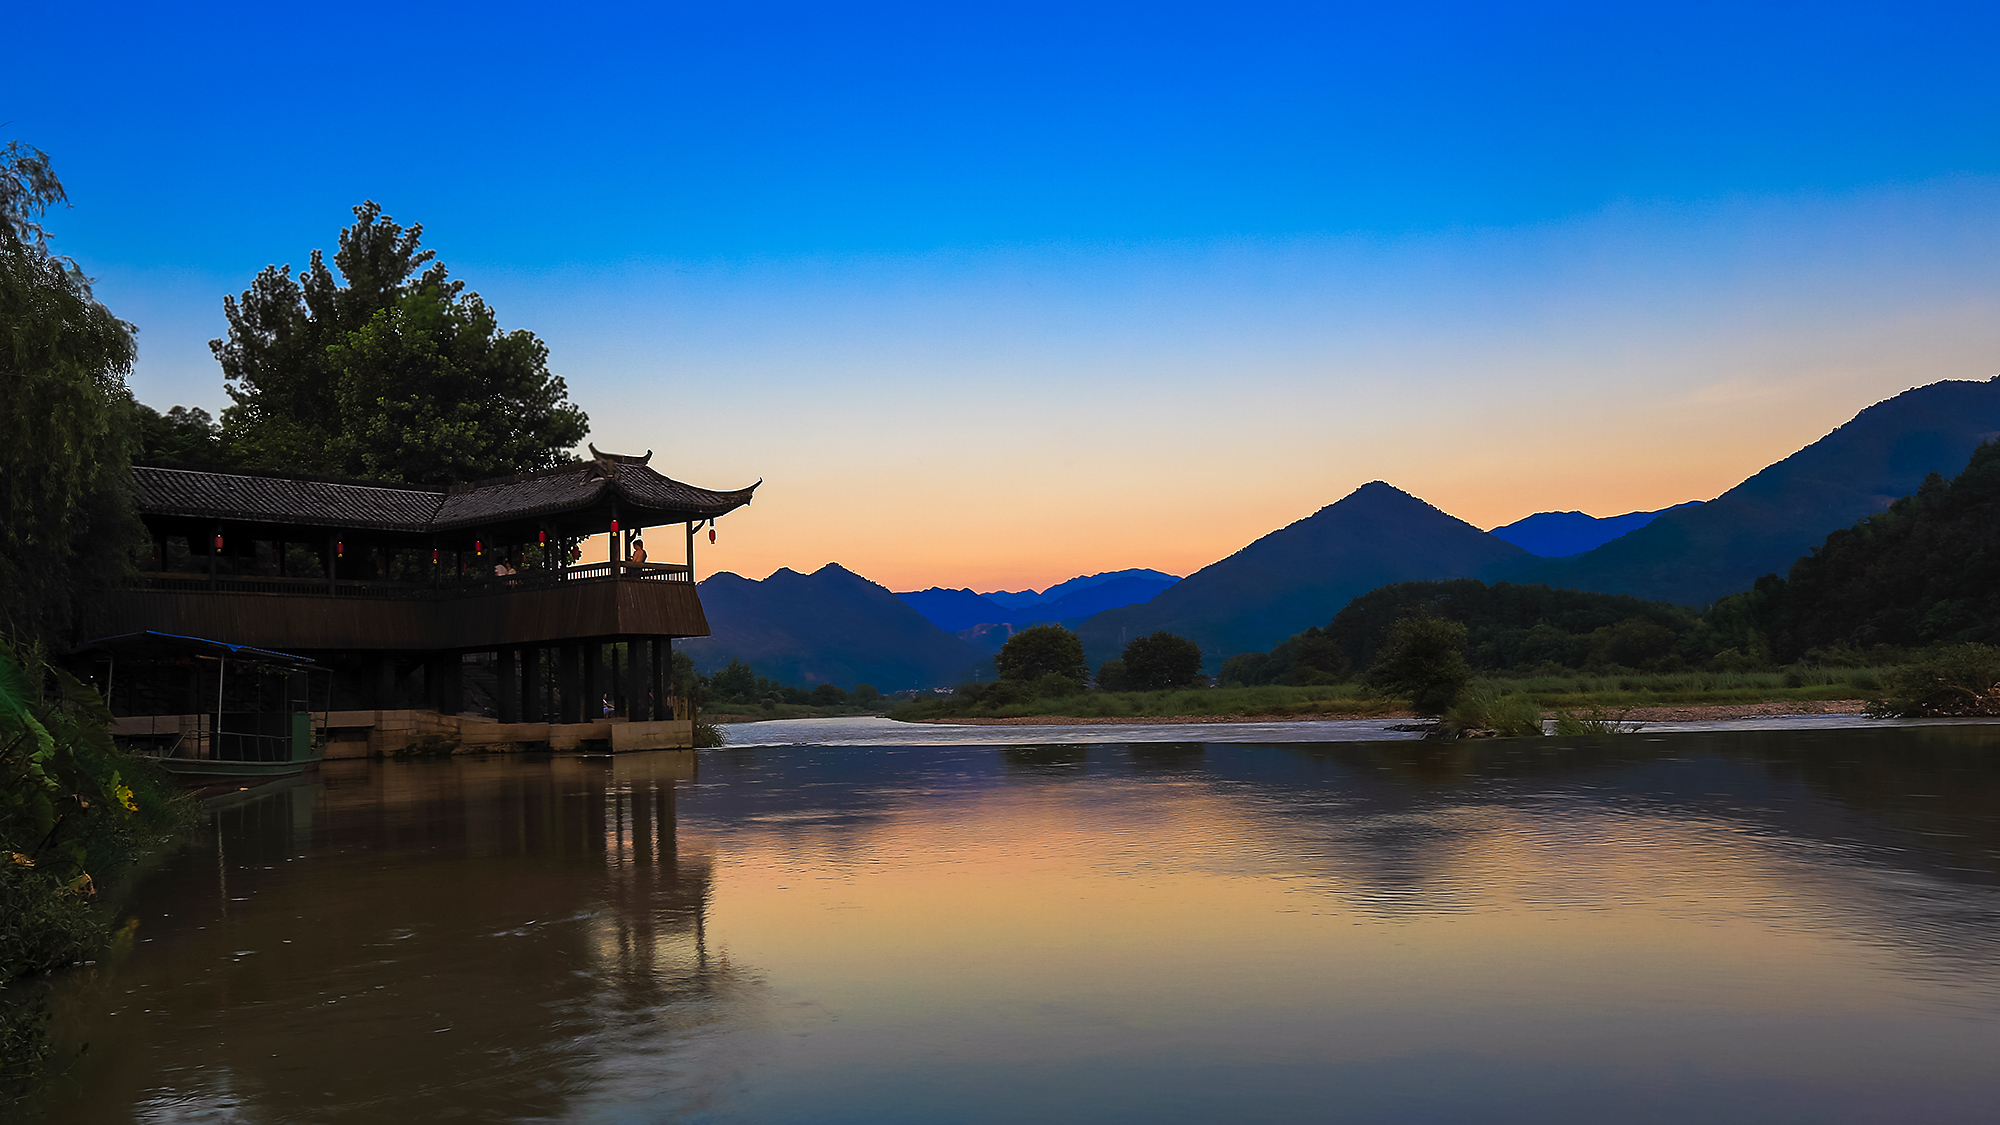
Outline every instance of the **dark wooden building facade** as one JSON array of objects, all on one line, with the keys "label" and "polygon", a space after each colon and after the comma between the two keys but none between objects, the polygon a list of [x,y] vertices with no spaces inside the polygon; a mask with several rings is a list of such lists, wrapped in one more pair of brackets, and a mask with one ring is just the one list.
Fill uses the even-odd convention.
[{"label": "dark wooden building facade", "polygon": [[334,709],[422,709],[453,715],[469,709],[467,675],[479,676],[483,708],[501,723],[575,723],[601,720],[607,697],[616,715],[634,721],[676,718],[668,672],[672,639],[709,634],[694,582],[695,542],[704,525],[749,502],[756,487],[716,492],[675,481],[650,468],[650,458],[598,453],[592,460],[553,470],[444,488],[332,482],[275,475],[138,467],[133,470],[140,514],[152,538],[151,558],[133,586],[110,599],[104,631],[115,635],[150,630],[306,655],[334,670]]}]

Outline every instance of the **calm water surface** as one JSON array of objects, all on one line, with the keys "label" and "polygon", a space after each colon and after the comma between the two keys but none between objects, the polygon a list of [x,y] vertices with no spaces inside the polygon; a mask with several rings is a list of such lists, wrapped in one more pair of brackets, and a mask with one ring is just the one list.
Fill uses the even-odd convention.
[{"label": "calm water surface", "polygon": [[2000,727],[1667,733],[1503,743],[772,745],[594,761],[550,756],[329,764],[317,776],[216,807],[203,834],[137,887],[114,955],[56,993],[60,1035],[87,1048],[47,1112],[59,1121],[1107,1122],[1316,1121],[1887,1121],[1992,1119],[2000,1084]]}]

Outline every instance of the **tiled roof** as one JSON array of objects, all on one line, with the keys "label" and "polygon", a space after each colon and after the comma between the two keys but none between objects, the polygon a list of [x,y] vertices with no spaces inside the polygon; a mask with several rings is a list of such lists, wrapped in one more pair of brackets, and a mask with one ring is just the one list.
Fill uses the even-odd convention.
[{"label": "tiled roof", "polygon": [[442,490],[335,483],[281,477],[137,466],[132,471],[139,509],[146,514],[225,518],[238,521],[345,526],[411,531],[428,531],[443,499]]},{"label": "tiled roof", "polygon": [[365,528],[418,532],[466,529],[585,510],[615,502],[635,519],[651,516],[668,523],[719,516],[749,502],[757,486],[722,493],[677,482],[647,467],[645,459],[601,454],[595,461],[443,490],[326,482],[282,477],[135,466],[133,476],[141,513],[239,521]]}]

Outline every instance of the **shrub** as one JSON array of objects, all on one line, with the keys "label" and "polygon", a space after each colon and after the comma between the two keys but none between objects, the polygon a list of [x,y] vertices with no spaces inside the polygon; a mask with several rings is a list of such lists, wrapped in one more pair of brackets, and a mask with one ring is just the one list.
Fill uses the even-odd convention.
[{"label": "shrub", "polygon": [[1077,634],[1058,625],[1039,625],[1024,630],[1009,639],[993,659],[1002,681],[1034,682],[1049,674],[1060,675],[1081,684],[1087,676],[1083,645]]},{"label": "shrub", "polygon": [[1882,697],[1868,702],[1867,712],[1878,717],[1963,717],[2000,715],[2000,647],[1975,643],[1967,643],[1939,649],[1882,677]]},{"label": "shrub", "polygon": [[1487,735],[1506,737],[1539,737],[1544,733],[1540,711],[1531,698],[1519,695],[1501,695],[1491,691],[1476,690],[1465,693],[1446,712],[1442,732],[1452,737],[1473,737]]},{"label": "shrub", "polygon": [[1178,689],[1192,686],[1199,680],[1203,659],[1200,647],[1190,640],[1164,630],[1130,640],[1121,653],[1126,690],[1152,691]]},{"label": "shrub", "polygon": [[1391,626],[1375,663],[1370,667],[1367,678],[1369,686],[1380,692],[1409,700],[1418,714],[1440,716],[1469,684],[1471,672],[1465,656],[1467,631],[1465,625],[1434,616],[1415,614],[1400,619]]},{"label": "shrub", "polygon": [[1083,693],[1084,686],[1081,680],[1058,673],[1051,672],[1040,677],[1029,687],[1028,699],[1056,699]]}]

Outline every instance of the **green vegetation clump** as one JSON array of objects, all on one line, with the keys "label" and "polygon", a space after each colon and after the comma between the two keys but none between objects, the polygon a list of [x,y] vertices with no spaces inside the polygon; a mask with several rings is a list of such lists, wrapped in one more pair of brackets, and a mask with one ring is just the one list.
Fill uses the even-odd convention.
[{"label": "green vegetation clump", "polygon": [[700,675],[685,654],[675,653],[674,678],[677,693],[697,701],[698,711],[712,717],[727,716],[727,720],[788,718],[878,714],[888,710],[889,702],[876,687],[862,682],[849,691],[828,683],[808,688],[786,684],[758,674],[750,665],[737,658],[711,675]]},{"label": "green vegetation clump", "polygon": [[1128,641],[1119,659],[1105,662],[1100,668],[1097,678],[1098,686],[1106,690],[1133,691],[1160,691],[1191,687],[1200,682],[1203,657],[1198,644],[1186,638],[1163,630]]},{"label": "green vegetation clump", "polygon": [[[1072,684],[1080,691],[1088,675],[1082,641],[1075,633],[1058,625],[1037,625],[1021,631],[1008,639],[993,659],[1001,680],[1016,683],[1041,683],[1051,676]],[[1041,690],[1052,690],[1056,685],[1049,682]]]},{"label": "green vegetation clump", "polygon": [[1869,713],[1886,717],[2000,717],[2000,647],[1974,642],[1940,648],[1883,676],[1881,696],[1869,701]]},{"label": "green vegetation clump", "polygon": [[1482,686],[1465,691],[1445,712],[1441,726],[1446,734],[1453,737],[1482,736],[1515,737],[1540,737],[1544,732],[1541,710],[1532,698],[1522,695],[1505,693],[1494,688]]},{"label": "green vegetation clump", "polygon": [[1419,715],[1440,716],[1463,694],[1473,675],[1465,657],[1467,630],[1462,623],[1421,612],[1400,618],[1391,625],[1382,644],[1380,654],[1368,670],[1366,683],[1377,691],[1389,696],[1408,699]]}]

